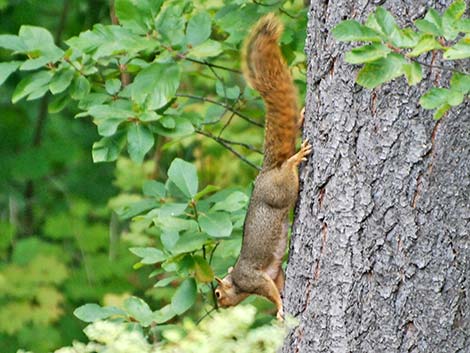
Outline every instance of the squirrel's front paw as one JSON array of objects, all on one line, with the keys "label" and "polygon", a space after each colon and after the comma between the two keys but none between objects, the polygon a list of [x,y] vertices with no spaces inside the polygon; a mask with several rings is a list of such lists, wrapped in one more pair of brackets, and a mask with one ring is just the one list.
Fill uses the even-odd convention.
[{"label": "squirrel's front paw", "polygon": [[284,321],[284,313],[283,308],[281,308],[277,311],[277,315],[276,316],[279,321]]}]

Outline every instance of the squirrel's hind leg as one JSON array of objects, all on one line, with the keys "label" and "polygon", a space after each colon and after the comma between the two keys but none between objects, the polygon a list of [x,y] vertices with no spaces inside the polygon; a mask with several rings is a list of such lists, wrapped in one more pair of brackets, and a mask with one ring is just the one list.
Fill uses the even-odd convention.
[{"label": "squirrel's hind leg", "polygon": [[254,293],[265,297],[271,301],[276,305],[277,311],[277,320],[283,320],[283,315],[284,315],[282,302],[280,294],[280,290],[278,288],[276,284],[273,280],[267,273],[261,272],[260,275],[260,283],[258,287]]},{"label": "squirrel's hind leg", "polygon": [[282,298],[282,295],[284,287],[285,279],[285,275],[283,270],[281,266],[279,269],[279,271],[277,276],[274,280],[275,283]]}]

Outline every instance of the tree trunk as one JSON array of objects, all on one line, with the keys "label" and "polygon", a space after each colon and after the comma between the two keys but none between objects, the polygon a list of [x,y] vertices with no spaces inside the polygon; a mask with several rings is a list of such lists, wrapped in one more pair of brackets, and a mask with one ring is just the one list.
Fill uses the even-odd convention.
[{"label": "tree trunk", "polygon": [[[433,120],[432,113],[419,108],[419,98],[431,85],[447,85],[449,74],[441,70],[424,68],[424,81],[416,87],[408,87],[403,77],[372,91],[363,89],[353,82],[358,69],[344,62],[343,58],[348,46],[336,43],[330,31],[339,21],[348,18],[362,20],[373,10],[377,1],[319,0],[311,4],[306,49],[309,63],[304,136],[313,144],[313,153],[301,173],[303,185],[296,211],[284,297],[285,310],[300,321],[287,338],[282,352],[359,352],[374,353],[413,352],[440,353],[453,352],[470,353],[470,104],[458,106],[439,121]],[[437,1],[411,0],[388,0],[383,6],[392,12],[402,26],[425,14],[427,6],[438,7]],[[438,1],[447,6],[451,1]]]}]

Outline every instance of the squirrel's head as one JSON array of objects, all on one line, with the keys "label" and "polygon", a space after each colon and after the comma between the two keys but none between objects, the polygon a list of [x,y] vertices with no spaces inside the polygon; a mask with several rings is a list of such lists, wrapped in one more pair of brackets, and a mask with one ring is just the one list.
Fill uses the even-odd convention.
[{"label": "squirrel's head", "polygon": [[215,295],[217,299],[218,305],[221,307],[227,307],[236,305],[242,300],[246,297],[246,296],[238,292],[236,287],[233,282],[231,275],[232,268],[229,268],[229,274],[225,277],[223,279],[216,277],[215,278],[218,284],[217,288],[215,290]]}]

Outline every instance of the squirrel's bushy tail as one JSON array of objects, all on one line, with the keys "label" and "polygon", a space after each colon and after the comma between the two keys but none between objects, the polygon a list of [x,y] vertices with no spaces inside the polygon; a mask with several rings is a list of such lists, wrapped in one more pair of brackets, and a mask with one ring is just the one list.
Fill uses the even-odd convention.
[{"label": "squirrel's bushy tail", "polygon": [[267,109],[264,147],[265,153],[263,165],[264,169],[278,166],[294,154],[295,150],[295,142],[298,129],[299,112],[297,102],[297,91],[286,63],[282,55],[278,42],[283,30],[282,23],[272,14],[268,14],[259,20],[252,30],[245,43],[244,49],[243,72],[250,85],[260,93],[265,103]]}]

